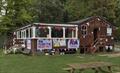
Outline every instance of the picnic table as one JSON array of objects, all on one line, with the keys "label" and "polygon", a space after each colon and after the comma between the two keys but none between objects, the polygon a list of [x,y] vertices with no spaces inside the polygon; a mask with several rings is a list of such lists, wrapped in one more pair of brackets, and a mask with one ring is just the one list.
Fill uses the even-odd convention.
[{"label": "picnic table", "polygon": [[99,71],[103,71],[102,68],[107,67],[108,68],[108,72],[111,73],[112,73],[112,71],[111,67],[115,65],[112,64],[107,62],[91,62],[87,63],[83,63],[83,64],[78,63],[66,64],[70,67],[66,68],[63,69],[70,72],[70,73],[74,73],[76,69],[77,70],[78,70],[82,73],[84,73],[82,72],[86,69],[91,69],[95,71],[95,73],[98,73]]}]

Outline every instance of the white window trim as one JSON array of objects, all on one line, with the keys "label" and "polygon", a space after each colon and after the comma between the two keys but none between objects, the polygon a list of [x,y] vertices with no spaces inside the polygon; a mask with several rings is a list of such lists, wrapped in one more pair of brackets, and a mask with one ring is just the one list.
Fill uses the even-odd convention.
[{"label": "white window trim", "polygon": [[76,32],[75,35],[76,33],[76,38],[78,38],[78,27],[76,27]]},{"label": "white window trim", "polygon": [[51,27],[48,27],[49,31],[49,38],[51,38],[51,36],[52,32],[51,34],[52,30]]},{"label": "white window trim", "polygon": [[31,34],[30,29],[30,28],[28,28],[28,38],[30,38],[30,32]]},{"label": "white window trim", "polygon": [[63,27],[63,38],[67,38],[65,36],[65,27]]},{"label": "white window trim", "polygon": [[33,26],[31,31],[32,33],[31,32],[32,38],[35,38],[36,36],[35,32],[36,34],[36,28],[37,27]]},{"label": "white window trim", "polygon": [[[75,30],[72,30],[71,34],[72,32],[72,36],[70,37],[66,37],[65,32],[66,34],[65,28],[66,30],[66,27],[62,27],[63,33],[63,37],[60,38],[56,37],[52,37],[52,27],[48,26],[47,29],[48,27],[49,31],[48,37],[36,37],[36,27],[34,26],[23,30],[17,31],[17,39],[26,39],[39,38],[44,39],[42,38],[47,39],[77,39],[78,37],[78,27],[75,27]],[[28,30],[28,37],[26,37],[26,30]],[[33,37],[30,37],[30,33],[31,35]],[[20,34],[21,31],[21,36]],[[31,33],[30,31],[31,29]]]}]

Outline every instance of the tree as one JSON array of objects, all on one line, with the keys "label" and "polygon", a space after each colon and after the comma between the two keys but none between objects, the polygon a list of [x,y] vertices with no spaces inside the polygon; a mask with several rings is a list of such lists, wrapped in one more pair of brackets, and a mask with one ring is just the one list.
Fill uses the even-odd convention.
[{"label": "tree", "polygon": [[69,21],[75,20],[79,20],[89,16],[89,10],[88,12],[89,5],[88,4],[89,0],[69,0],[66,2],[65,9],[67,10],[69,18]]},{"label": "tree", "polygon": [[6,12],[4,13],[6,14],[2,15],[0,20],[1,20],[0,24],[2,24],[0,26],[6,28],[7,28],[7,30],[5,29],[7,31],[12,30],[17,28],[15,27],[19,27],[31,22],[32,22],[32,15],[33,17],[32,12],[32,6],[31,8],[32,4],[32,1],[34,0],[6,0],[2,1],[2,3],[1,8]]},{"label": "tree", "polygon": [[47,22],[52,23],[56,23],[54,22],[58,23],[63,21],[63,14],[64,10],[63,12],[64,8],[63,10],[63,5],[61,1],[59,0],[36,0],[34,11],[36,12],[35,19],[33,19],[37,22],[44,22],[49,23]]},{"label": "tree", "polygon": [[116,21],[116,26],[120,27],[120,0],[117,0],[117,5],[116,9],[117,7],[116,12],[116,16],[117,16],[115,20],[116,20],[115,23]]},{"label": "tree", "polygon": [[115,0],[92,0],[91,3],[93,4],[89,4],[90,6],[89,7],[90,15],[94,16],[94,15],[106,17],[111,23],[117,23],[115,21],[116,17],[116,13],[117,1]]},{"label": "tree", "polygon": [[116,35],[115,33],[116,40],[119,40],[120,42],[120,1],[119,0],[115,0],[117,1],[116,13],[116,17],[117,16],[115,20],[116,24],[115,22],[117,28],[116,31]]},{"label": "tree", "polygon": [[102,16],[108,18],[108,20],[112,22],[113,23],[115,23],[116,15],[116,11],[115,13],[116,9],[116,2],[117,4],[116,0],[68,0],[65,8],[66,8],[69,13],[69,16],[71,20],[76,20],[84,18],[91,16]]}]

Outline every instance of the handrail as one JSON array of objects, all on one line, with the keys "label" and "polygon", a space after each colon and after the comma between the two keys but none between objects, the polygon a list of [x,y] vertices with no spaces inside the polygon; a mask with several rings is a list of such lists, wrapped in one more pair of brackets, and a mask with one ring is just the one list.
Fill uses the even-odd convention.
[{"label": "handrail", "polygon": [[98,39],[95,44],[94,45],[98,44]]},{"label": "handrail", "polygon": [[96,44],[98,41],[98,39],[96,39],[92,44],[92,46],[96,45]]}]

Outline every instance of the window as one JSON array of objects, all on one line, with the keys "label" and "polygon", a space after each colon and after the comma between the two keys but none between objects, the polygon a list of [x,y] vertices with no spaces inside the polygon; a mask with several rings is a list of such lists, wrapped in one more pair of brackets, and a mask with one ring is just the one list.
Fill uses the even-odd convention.
[{"label": "window", "polygon": [[68,38],[72,37],[72,30],[68,28],[66,28],[65,31],[66,31],[65,34],[67,36],[64,36]]},{"label": "window", "polygon": [[75,28],[69,28],[71,27],[65,29],[65,34],[66,36],[64,37],[69,38],[76,37],[76,33],[75,35],[76,32]]},{"label": "window", "polygon": [[64,38],[63,37],[63,29],[60,27],[53,27],[52,30],[52,37]]},{"label": "window", "polygon": [[29,28],[25,30],[24,29],[23,38],[30,38],[34,35],[33,34],[32,28]]},{"label": "window", "polygon": [[26,30],[24,30],[23,33],[23,38],[26,38]]},{"label": "window", "polygon": [[107,28],[107,36],[111,36],[112,34],[112,28]]},{"label": "window", "polygon": [[86,26],[82,26],[82,28],[81,26],[82,30],[86,30]]},{"label": "window", "polygon": [[19,38],[21,38],[21,31],[19,31]]},{"label": "window", "polygon": [[23,38],[21,39],[26,38],[31,38],[33,34],[32,28],[28,28],[28,29],[17,31],[17,38]]},{"label": "window", "polygon": [[76,37],[76,33],[77,34],[75,29],[73,29],[72,32],[72,37]]},{"label": "window", "polygon": [[26,38],[30,37],[29,36],[29,31],[30,30],[26,29]]},{"label": "window", "polygon": [[33,32],[31,27],[29,30],[30,30],[30,37],[32,37],[33,36]]},{"label": "window", "polygon": [[86,35],[88,33],[85,31],[81,31],[82,33],[82,35]]},{"label": "window", "polygon": [[36,36],[39,37],[48,37],[49,35],[49,29],[46,27],[38,27],[40,28],[36,28]]},{"label": "window", "polygon": [[82,25],[81,28],[81,34],[83,35],[87,35],[87,26],[86,25]]},{"label": "window", "polygon": [[18,37],[21,38],[26,38],[26,30],[22,30],[18,32]]},{"label": "window", "polygon": [[25,32],[21,31],[21,38],[24,38],[24,33]]},{"label": "window", "polygon": [[19,31],[17,31],[17,38],[22,38],[20,37],[21,33],[20,31]]}]

